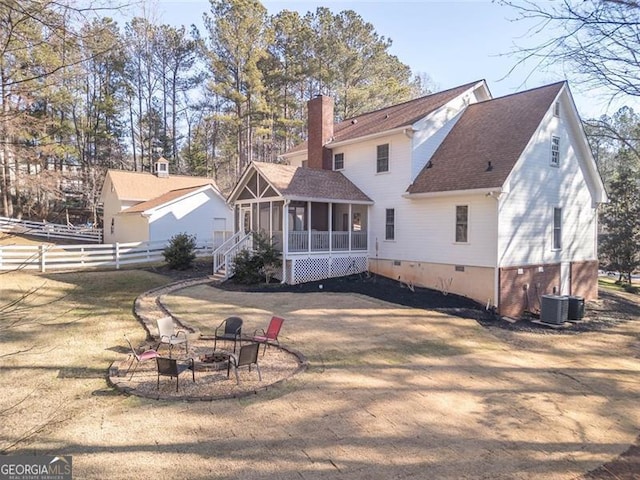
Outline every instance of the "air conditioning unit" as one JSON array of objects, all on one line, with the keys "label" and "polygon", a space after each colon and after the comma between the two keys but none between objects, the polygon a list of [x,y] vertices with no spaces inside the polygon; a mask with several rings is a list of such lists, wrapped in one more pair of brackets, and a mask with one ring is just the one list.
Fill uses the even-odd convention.
[{"label": "air conditioning unit", "polygon": [[561,325],[568,320],[569,300],[568,296],[547,295],[543,295],[541,299],[541,306],[540,319],[542,322]]}]

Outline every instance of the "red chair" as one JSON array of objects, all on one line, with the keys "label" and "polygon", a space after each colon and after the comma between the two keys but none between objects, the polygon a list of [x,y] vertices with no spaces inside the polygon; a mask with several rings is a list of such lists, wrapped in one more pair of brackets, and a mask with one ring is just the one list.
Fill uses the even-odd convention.
[{"label": "red chair", "polygon": [[136,362],[135,367],[131,375],[130,380],[131,380],[140,363],[157,357],[158,355],[157,351],[152,349],[147,350],[141,353],[137,352],[126,335],[124,337],[129,345],[131,352],[130,356],[132,357],[129,367],[125,373],[125,377],[127,375],[133,365],[134,361]]},{"label": "red chair", "polygon": [[[267,330],[261,329],[255,331],[251,340],[259,344],[264,344],[263,356],[265,354],[267,346],[268,346],[272,343],[279,345],[278,336],[282,326],[284,319],[279,317],[273,316],[268,326]],[[257,333],[261,332],[261,334]]]}]

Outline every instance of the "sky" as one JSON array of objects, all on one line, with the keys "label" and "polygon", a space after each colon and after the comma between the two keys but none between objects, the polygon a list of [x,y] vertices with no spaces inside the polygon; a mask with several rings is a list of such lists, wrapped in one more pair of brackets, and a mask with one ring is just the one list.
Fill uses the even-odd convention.
[{"label": "sky", "polygon": [[[313,1],[309,0],[289,1],[261,0],[271,15],[283,10],[295,10],[303,14],[323,5],[335,12],[349,9],[355,11],[366,21],[372,24],[377,33],[392,40],[390,51],[411,68],[414,73],[427,73],[432,80],[436,91],[450,88],[476,80],[485,79],[493,96],[497,97],[567,79],[581,116],[587,118],[612,113],[624,103],[608,104],[608,99],[603,92],[583,91],[579,85],[571,83],[571,74],[560,64],[544,70],[532,63],[527,63],[512,70],[519,58],[512,53],[520,46],[537,46],[547,32],[532,37],[531,30],[533,24],[517,19],[517,12],[510,8],[488,0],[469,0],[447,1],[426,0],[398,1],[387,0],[369,1],[362,0],[342,1],[335,0]],[[203,13],[209,11],[209,2],[205,0],[156,0],[151,8],[154,20],[178,26],[195,24],[201,29]]]}]

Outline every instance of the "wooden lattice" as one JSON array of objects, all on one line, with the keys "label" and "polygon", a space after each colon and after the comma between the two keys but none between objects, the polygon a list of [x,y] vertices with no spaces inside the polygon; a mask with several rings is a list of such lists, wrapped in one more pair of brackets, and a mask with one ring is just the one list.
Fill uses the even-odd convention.
[{"label": "wooden lattice", "polygon": [[318,257],[298,258],[292,260],[292,267],[287,279],[288,283],[295,284],[326,279],[326,278],[337,277],[364,272],[367,270],[367,256],[345,256],[343,257]]}]

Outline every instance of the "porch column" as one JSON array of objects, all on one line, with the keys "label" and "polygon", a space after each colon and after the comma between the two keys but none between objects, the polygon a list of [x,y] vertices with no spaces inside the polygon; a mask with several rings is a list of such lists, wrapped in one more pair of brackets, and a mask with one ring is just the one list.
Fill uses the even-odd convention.
[{"label": "porch column", "polygon": [[308,201],[307,204],[307,220],[308,242],[308,252],[312,252],[312,248],[311,240],[312,242],[311,225],[311,221],[312,217],[311,212],[311,201]]},{"label": "porch column", "polygon": [[348,243],[349,243],[348,247],[348,251],[352,251],[352,238],[353,218],[352,205],[350,202],[348,211],[349,216],[348,231]]},{"label": "porch column", "polygon": [[288,250],[289,216],[289,200],[285,199],[283,203],[283,210],[282,214],[283,216],[282,220],[283,224],[282,241],[282,279],[281,283],[286,283],[288,279],[287,280],[286,273],[286,262]]},{"label": "porch column", "polygon": [[329,225],[329,252],[332,252],[333,249],[332,240],[333,231],[332,226],[333,206],[333,202],[330,202],[329,205],[328,221]]},{"label": "porch column", "polygon": [[367,233],[366,240],[366,249],[367,253],[369,252],[369,248],[370,228],[370,224],[369,217],[370,205],[367,205],[366,210]]},{"label": "porch column", "polygon": [[269,236],[271,240],[271,243],[273,243],[273,201],[270,201],[269,204],[270,207],[269,212]]}]

